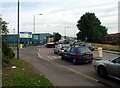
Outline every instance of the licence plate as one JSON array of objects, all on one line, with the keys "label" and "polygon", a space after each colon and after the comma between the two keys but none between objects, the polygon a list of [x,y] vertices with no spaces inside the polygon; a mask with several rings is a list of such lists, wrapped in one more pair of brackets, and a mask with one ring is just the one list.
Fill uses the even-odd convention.
[{"label": "licence plate", "polygon": [[89,55],[85,55],[82,57],[89,57]]}]

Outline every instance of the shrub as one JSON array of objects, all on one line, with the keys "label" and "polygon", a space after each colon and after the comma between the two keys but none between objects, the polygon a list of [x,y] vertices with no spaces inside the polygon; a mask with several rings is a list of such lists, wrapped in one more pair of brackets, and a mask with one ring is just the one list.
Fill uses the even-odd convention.
[{"label": "shrub", "polygon": [[10,63],[9,59],[10,59],[14,58],[15,54],[11,48],[9,48],[7,44],[3,42],[2,43],[2,61],[3,67],[8,66]]},{"label": "shrub", "polygon": [[110,43],[113,45],[120,45],[120,41],[114,41]]}]

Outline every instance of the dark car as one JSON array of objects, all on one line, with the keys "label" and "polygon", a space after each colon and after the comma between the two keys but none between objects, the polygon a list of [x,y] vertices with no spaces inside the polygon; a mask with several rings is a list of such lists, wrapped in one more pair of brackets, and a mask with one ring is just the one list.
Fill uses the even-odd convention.
[{"label": "dark car", "polygon": [[93,51],[94,51],[94,47],[87,43],[83,43],[85,44],[81,44],[80,46],[84,46],[88,48]]},{"label": "dark car", "polygon": [[79,62],[80,63],[88,62],[86,63],[92,63],[93,59],[93,53],[91,52],[92,51],[87,48],[88,47],[79,46],[72,46],[70,47],[65,50],[64,51],[62,54],[61,59],[64,60],[64,59],[72,61],[74,65],[75,64]]}]

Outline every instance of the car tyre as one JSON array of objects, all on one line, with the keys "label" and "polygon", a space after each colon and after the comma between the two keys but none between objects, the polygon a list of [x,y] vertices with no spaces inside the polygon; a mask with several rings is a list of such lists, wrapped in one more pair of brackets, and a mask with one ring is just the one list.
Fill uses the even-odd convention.
[{"label": "car tyre", "polygon": [[105,78],[107,77],[107,72],[105,67],[101,66],[99,66],[97,70],[97,72],[100,77]]},{"label": "car tyre", "polygon": [[73,59],[72,61],[73,65],[76,65],[77,64],[76,59]]},{"label": "car tyre", "polygon": [[62,54],[61,59],[64,60],[64,56]]}]

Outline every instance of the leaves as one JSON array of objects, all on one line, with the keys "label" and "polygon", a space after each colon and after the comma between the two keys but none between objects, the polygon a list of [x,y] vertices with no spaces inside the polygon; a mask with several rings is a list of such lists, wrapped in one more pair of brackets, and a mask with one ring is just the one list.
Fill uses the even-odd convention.
[{"label": "leaves", "polygon": [[77,35],[77,39],[80,39],[84,41],[86,36],[88,38],[88,42],[100,42],[98,43],[102,42],[103,37],[106,35],[107,35],[107,28],[104,26],[102,26],[100,20],[96,17],[94,13],[89,13],[89,12],[85,14],[83,14],[83,15],[78,22],[78,24],[76,25],[79,31],[80,30],[79,34],[78,32]]}]

